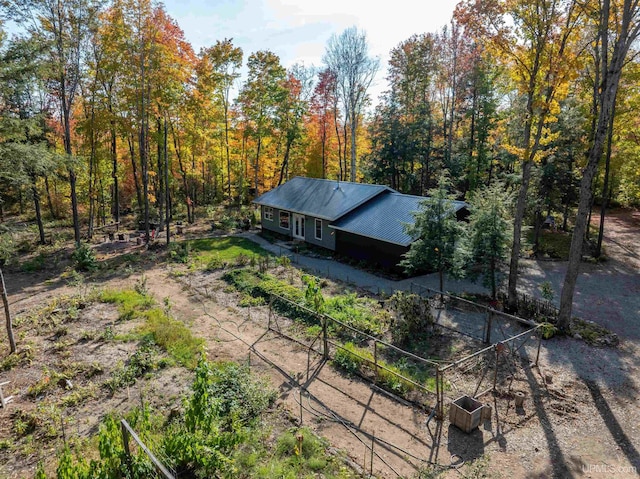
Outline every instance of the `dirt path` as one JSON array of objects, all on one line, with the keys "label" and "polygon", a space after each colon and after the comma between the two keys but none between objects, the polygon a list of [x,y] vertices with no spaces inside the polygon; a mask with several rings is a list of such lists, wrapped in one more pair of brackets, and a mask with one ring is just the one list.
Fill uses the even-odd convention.
[{"label": "dirt path", "polygon": [[170,277],[164,269],[147,272],[147,286],[158,298],[167,296],[171,298],[173,314],[190,324],[195,333],[206,339],[208,358],[216,360],[233,360],[250,364],[253,370],[269,375],[280,392],[280,403],[295,423],[299,425],[301,414],[303,424],[311,427],[330,440],[333,447],[346,450],[355,464],[369,471],[371,467],[371,442],[375,435],[373,472],[383,477],[411,476],[431,453],[432,441],[426,428],[427,414],[422,410],[392,399],[385,393],[358,379],[349,378],[337,372],[316,353],[311,353],[304,347],[267,330],[267,308],[235,309],[237,299],[233,293],[225,293],[218,275],[194,275],[177,281]]}]

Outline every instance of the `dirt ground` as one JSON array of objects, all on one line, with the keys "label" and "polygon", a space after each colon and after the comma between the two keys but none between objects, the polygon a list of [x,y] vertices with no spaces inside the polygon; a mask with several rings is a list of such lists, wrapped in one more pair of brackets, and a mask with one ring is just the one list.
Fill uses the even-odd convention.
[{"label": "dirt ground", "polygon": [[[614,329],[622,339],[618,348],[593,347],[575,338],[555,338],[543,343],[538,367],[530,367],[535,348],[524,348],[528,356],[512,374],[512,388],[482,397],[482,402],[492,404],[492,418],[471,434],[465,434],[445,420],[428,422],[428,412],[396,399],[360,379],[345,376],[306,347],[267,330],[268,316],[267,307],[240,308],[237,294],[229,291],[218,273],[195,273],[179,276],[173,273],[175,266],[149,261],[131,272],[122,269],[99,282],[98,287],[131,287],[144,271],[148,288],[160,303],[170,297],[172,314],[186,323],[205,340],[209,358],[248,362],[255,371],[269,375],[280,392],[279,405],[296,421],[311,427],[328,439],[334,448],[347,450],[354,467],[381,477],[412,477],[420,467],[432,466],[445,477],[469,477],[538,478],[637,477],[640,470],[640,411],[639,394],[640,340],[638,320],[640,310],[625,294],[637,293],[640,262],[640,216],[634,212],[615,213],[608,221],[605,239],[609,261],[600,265],[586,265],[580,284],[588,294],[587,304],[578,294],[575,307],[580,314]],[[168,368],[151,380],[143,380],[130,389],[119,391],[105,401],[88,401],[75,411],[72,426],[81,436],[94,432],[101,417],[110,410],[125,410],[142,396],[169,409],[186,387],[187,375]],[[77,290],[54,274],[13,274],[6,278],[14,315],[18,316],[57,297]],[[42,362],[26,368],[16,368],[0,375],[0,380],[12,380],[7,394],[14,394],[14,403],[0,413],[0,440],[7,435],[10,414],[33,403],[26,399],[26,389],[38,379],[33,373],[43,368]],[[48,451],[36,451],[27,458],[5,458],[0,450],[0,478],[30,477],[40,456],[54,453],[57,442]],[[538,278],[561,276],[563,264],[539,264],[532,262],[525,264],[526,287],[534,287]],[[100,358],[106,373],[125,351],[92,351],[91,344],[78,344],[73,354],[89,363],[93,355]],[[102,329],[113,322],[114,310],[100,304],[83,316],[82,328]],[[604,278],[625,281],[627,285],[600,297],[602,314],[588,314]],[[114,243],[100,249],[104,259],[141,250],[133,243]],[[45,339],[33,348],[47,351],[42,361],[58,361],[50,340]],[[513,391],[524,391],[526,397],[523,408],[515,408]],[[452,389],[448,394],[451,400],[459,391]],[[70,340],[77,341],[76,332],[70,331]]]}]

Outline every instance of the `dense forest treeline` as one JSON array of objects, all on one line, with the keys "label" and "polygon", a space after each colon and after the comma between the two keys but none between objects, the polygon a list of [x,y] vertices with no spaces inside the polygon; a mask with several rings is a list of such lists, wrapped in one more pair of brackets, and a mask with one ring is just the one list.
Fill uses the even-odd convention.
[{"label": "dense forest treeline", "polygon": [[[369,54],[366,35],[354,27],[330,38],[321,67],[295,65],[287,69],[272,51],[244,52],[227,38],[196,52],[161,3],[148,0],[6,0],[0,7],[3,18],[19,26],[11,36],[3,30],[0,59],[0,217],[9,212],[32,212],[38,221],[40,242],[45,243],[42,216],[73,221],[75,242],[98,225],[118,220],[122,212],[136,211],[149,228],[149,218],[160,223],[180,219],[191,222],[203,207],[225,203],[243,204],[295,175],[383,183],[406,193],[426,194],[446,171],[460,199],[498,180],[516,192],[509,290],[515,294],[522,228],[539,227],[546,216],[555,215],[562,230],[576,226],[570,259],[577,265],[594,201],[604,209],[613,200],[625,205],[640,204],[640,166],[636,106],[639,101],[637,47],[639,5],[636,0],[500,0],[493,2],[461,1],[448,25],[439,31],[410,36],[391,51],[387,74],[388,88],[378,105],[373,105],[367,92],[380,63]],[[570,312],[571,280],[563,290],[563,307]],[[241,79],[240,71],[245,62],[248,74]]]}]

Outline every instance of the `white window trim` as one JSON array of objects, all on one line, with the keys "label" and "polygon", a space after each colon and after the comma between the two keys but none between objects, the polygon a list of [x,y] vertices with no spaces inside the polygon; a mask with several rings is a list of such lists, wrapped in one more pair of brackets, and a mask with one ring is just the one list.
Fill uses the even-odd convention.
[{"label": "white window trim", "polygon": [[[290,212],[286,211],[280,211],[279,216],[279,226],[281,229],[285,229],[289,231],[291,228],[291,216]],[[282,226],[282,223],[281,218],[283,214],[286,214],[288,219],[287,222],[287,227]]]},{"label": "white window trim", "polygon": [[[323,228],[322,219],[319,219],[317,218],[316,217],[314,227],[315,225],[314,232],[314,236],[316,240],[322,241]],[[317,234],[318,232],[318,221],[320,224],[320,235],[319,238]]]},{"label": "white window trim", "polygon": [[264,206],[263,218],[268,221],[273,221],[273,207]]}]

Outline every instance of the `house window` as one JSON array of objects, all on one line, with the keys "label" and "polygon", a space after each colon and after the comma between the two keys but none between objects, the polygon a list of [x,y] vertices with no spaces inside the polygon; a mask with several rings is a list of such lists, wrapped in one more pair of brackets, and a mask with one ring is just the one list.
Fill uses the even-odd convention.
[{"label": "house window", "polygon": [[322,220],[320,219],[315,219],[315,239],[318,240],[322,240]]},{"label": "house window", "polygon": [[265,205],[263,215],[264,219],[269,221],[273,221],[273,208],[271,207],[266,207]]},{"label": "house window", "polygon": [[290,229],[290,213],[281,211],[279,214],[279,224],[280,228],[286,229]]}]

